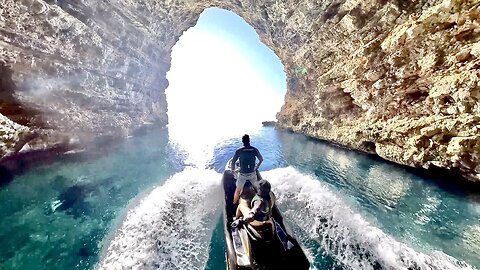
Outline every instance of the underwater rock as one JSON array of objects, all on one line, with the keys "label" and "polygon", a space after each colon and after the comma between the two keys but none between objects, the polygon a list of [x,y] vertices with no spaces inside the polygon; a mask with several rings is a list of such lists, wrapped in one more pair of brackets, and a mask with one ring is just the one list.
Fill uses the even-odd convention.
[{"label": "underwater rock", "polygon": [[2,166],[0,166],[0,186],[5,185],[9,183],[13,180],[13,175],[11,171],[7,168]]},{"label": "underwater rock", "polygon": [[[453,170],[474,181],[480,181],[479,119],[480,111],[479,69],[480,65],[479,27],[480,9],[476,1],[450,0],[415,1],[380,0],[354,1],[350,0],[214,1],[56,1],[48,0],[42,2],[3,0],[0,15],[1,40],[0,61],[10,68],[11,82],[17,86],[14,91],[15,103],[24,108],[34,108],[36,113],[25,113],[21,123],[7,115],[16,125],[6,121],[7,137],[0,139],[2,146],[0,156],[17,149],[16,145],[22,134],[46,128],[38,122],[57,132],[83,137],[119,134],[125,136],[145,125],[165,126],[168,121],[165,90],[168,85],[165,73],[170,69],[171,49],[184,31],[195,24],[200,14],[205,8],[213,6],[230,10],[243,17],[258,33],[262,41],[276,53],[284,64],[288,87],[284,106],[277,116],[278,126],[348,147],[376,154],[391,161],[417,167],[435,166]],[[431,128],[440,131],[433,135],[422,135],[422,130]],[[460,143],[456,138],[470,138]]]},{"label": "underwater rock", "polygon": [[46,212],[50,214],[57,211],[64,211],[77,217],[90,213],[91,207],[87,200],[89,197],[107,196],[114,196],[118,191],[116,184],[116,180],[119,176],[114,175],[106,178],[98,179],[91,181],[86,180],[88,177],[83,176],[76,180],[82,182],[67,187],[63,187],[70,182],[75,182],[75,180],[69,179],[62,175],[58,175],[53,180],[54,187],[61,187],[60,191],[55,201],[51,202],[49,208]]},{"label": "underwater rock", "polygon": [[87,188],[83,186],[76,185],[68,188],[59,195],[58,198],[62,203],[57,209],[61,210],[65,210],[71,208],[76,205],[77,205],[85,199],[87,192]]},{"label": "underwater rock", "polygon": [[63,211],[76,217],[79,217],[87,214],[90,207],[88,203],[85,200],[91,193],[94,190],[88,185],[75,185],[67,188],[62,191],[57,198],[57,200],[51,203],[49,214],[58,211]]}]

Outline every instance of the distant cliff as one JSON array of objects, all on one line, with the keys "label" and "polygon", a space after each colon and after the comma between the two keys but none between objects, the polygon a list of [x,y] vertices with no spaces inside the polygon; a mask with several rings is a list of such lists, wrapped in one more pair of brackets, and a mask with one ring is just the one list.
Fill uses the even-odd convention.
[{"label": "distant cliff", "polygon": [[276,126],[277,122],[273,121],[263,121],[262,124],[264,126],[268,126],[272,127]]},{"label": "distant cliff", "polygon": [[165,77],[170,67],[171,49],[184,31],[195,24],[204,8],[216,6],[236,12],[255,28],[263,42],[275,51],[284,64],[288,80],[288,90],[284,106],[278,116],[278,126],[372,153],[402,164],[425,167],[434,166],[451,169],[472,180],[480,181],[480,140],[478,131],[480,127],[479,82],[480,50],[479,1],[453,0],[416,0],[412,1],[386,0],[223,1],[218,0],[198,1],[112,1],[0,0],[0,60],[2,66],[0,155],[4,156],[57,144],[65,144],[103,135],[123,136],[144,125],[164,126],[168,123],[165,90],[169,85]]}]

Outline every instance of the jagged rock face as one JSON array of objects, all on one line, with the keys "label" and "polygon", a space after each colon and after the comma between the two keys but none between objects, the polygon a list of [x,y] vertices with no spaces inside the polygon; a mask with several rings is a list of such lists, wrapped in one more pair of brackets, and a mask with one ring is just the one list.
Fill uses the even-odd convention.
[{"label": "jagged rock face", "polygon": [[290,75],[289,90],[285,104],[278,116],[281,126],[357,149],[375,153],[386,159],[406,165],[427,167],[434,166],[452,169],[472,180],[480,180],[480,78],[479,74],[480,60],[480,1],[434,1],[410,2],[409,6],[400,6],[392,2],[360,1],[352,10],[352,1],[332,5],[329,19],[316,31],[305,54],[295,64],[307,71]]},{"label": "jagged rock face", "polygon": [[385,158],[403,164],[426,167],[433,165],[457,170],[470,179],[480,180],[479,154],[480,144],[479,71],[480,50],[478,21],[480,9],[478,1],[446,0],[411,1],[389,0],[219,1],[159,1],[153,0],[133,1],[0,0],[0,58],[13,72],[11,76],[16,89],[11,95],[12,102],[1,106],[21,106],[31,109],[30,118],[37,121],[24,121],[23,125],[32,130],[51,130],[73,135],[123,133],[149,123],[163,125],[167,123],[165,89],[168,85],[165,75],[169,69],[171,48],[185,30],[194,25],[200,13],[207,7],[220,7],[236,12],[255,28],[264,43],[275,51],[284,64],[288,80],[288,89],[283,108],[278,115],[279,125],[311,136],[336,142],[345,146],[376,153]]}]

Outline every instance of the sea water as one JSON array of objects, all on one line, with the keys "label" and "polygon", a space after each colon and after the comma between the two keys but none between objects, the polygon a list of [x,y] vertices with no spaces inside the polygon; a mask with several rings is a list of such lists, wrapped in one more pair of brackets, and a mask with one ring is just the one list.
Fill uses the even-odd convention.
[{"label": "sea water", "polygon": [[[227,161],[241,144],[240,136],[224,137],[213,143],[197,142],[212,149],[202,149],[206,159],[200,162],[198,152],[189,157],[189,150],[184,148],[165,130],[157,130],[127,139],[108,152],[94,158],[64,159],[29,171],[0,188],[0,269],[225,269],[225,251],[221,213],[223,196],[221,188],[221,174]],[[364,154],[345,150],[293,133],[266,127],[251,133],[252,144],[261,151],[266,161],[261,166],[262,176],[270,181],[286,220],[297,236],[311,262],[311,269],[476,269],[480,267],[480,197],[476,192],[450,185],[439,184],[450,179],[430,179],[401,167]]]}]

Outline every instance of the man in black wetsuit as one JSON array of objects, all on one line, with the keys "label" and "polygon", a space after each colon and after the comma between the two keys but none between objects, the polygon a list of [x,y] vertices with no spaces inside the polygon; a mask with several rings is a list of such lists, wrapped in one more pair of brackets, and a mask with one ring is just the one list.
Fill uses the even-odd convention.
[{"label": "man in black wetsuit", "polygon": [[[244,185],[247,180],[251,180],[250,181],[254,186],[256,185],[257,177],[256,171],[263,161],[263,158],[258,149],[250,145],[250,139],[248,135],[243,135],[242,140],[244,147],[240,148],[236,151],[231,164],[231,170],[234,171],[236,161],[239,160],[240,164],[240,171],[237,176],[237,185],[236,190],[234,196],[234,204],[238,203],[239,198]],[[259,161],[257,165],[255,165],[256,159]]]}]

